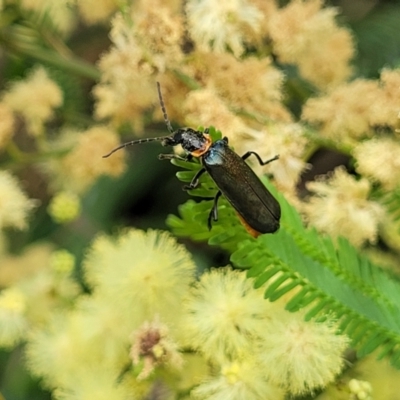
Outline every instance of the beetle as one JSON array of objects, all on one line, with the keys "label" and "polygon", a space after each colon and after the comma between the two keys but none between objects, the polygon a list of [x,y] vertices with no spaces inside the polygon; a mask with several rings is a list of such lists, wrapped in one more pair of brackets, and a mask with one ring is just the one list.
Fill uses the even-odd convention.
[{"label": "beetle", "polygon": [[208,217],[208,229],[212,228],[212,220],[216,222],[218,218],[218,200],[222,194],[236,211],[242,223],[250,234],[255,237],[261,234],[274,232],[278,230],[281,213],[280,205],[245,161],[251,154],[256,157],[260,165],[265,165],[279,158],[278,155],[264,162],[255,151],[248,151],[241,157],[228,146],[228,137],[213,142],[206,128],[204,133],[187,127],[174,130],[168,118],[159,82],[157,82],[159,100],[165,122],[170,135],[161,137],[141,139],[132,141],[122,144],[102,157],[107,158],[116,151],[127,146],[155,141],[161,141],[162,146],[175,146],[180,144],[186,153],[186,158],[173,154],[160,154],[158,159],[176,159],[188,161],[195,157],[200,159],[202,167],[195,175],[189,185],[184,185],[183,190],[192,190],[199,186],[199,177],[206,172],[211,176],[218,189],[213,201],[213,205]]}]

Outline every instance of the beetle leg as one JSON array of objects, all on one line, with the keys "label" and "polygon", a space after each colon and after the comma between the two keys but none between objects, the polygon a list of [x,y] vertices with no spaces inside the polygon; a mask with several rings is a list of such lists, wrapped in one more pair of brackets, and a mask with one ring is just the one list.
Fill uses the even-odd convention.
[{"label": "beetle leg", "polygon": [[252,151],[249,151],[243,155],[242,158],[244,160],[248,158],[252,154],[256,156],[257,160],[258,160],[260,165],[262,165],[262,166],[267,164],[278,159],[279,159],[279,155],[277,155],[274,157],[268,160],[264,161],[261,158],[256,152]]},{"label": "beetle leg", "polygon": [[222,194],[221,190],[220,192],[219,190],[214,198],[213,206],[209,214],[208,219],[208,227],[210,231],[212,227],[211,219],[213,219],[215,221],[219,220],[218,219],[218,199]]},{"label": "beetle leg", "polygon": [[174,154],[165,154],[163,153],[158,155],[158,159],[161,160],[166,160],[177,159],[183,161],[189,161],[194,157],[190,154],[189,153],[186,157],[182,157],[178,155]]},{"label": "beetle leg", "polygon": [[202,168],[196,173],[189,185],[187,185],[183,186],[183,190],[191,190],[196,188],[199,184],[199,177],[205,172],[206,172],[205,168]]}]

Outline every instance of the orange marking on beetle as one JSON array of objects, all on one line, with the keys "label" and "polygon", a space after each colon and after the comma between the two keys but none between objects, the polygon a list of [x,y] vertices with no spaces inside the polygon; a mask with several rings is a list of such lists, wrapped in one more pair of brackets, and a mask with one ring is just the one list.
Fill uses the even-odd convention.
[{"label": "orange marking on beetle", "polygon": [[261,232],[258,231],[251,227],[238,212],[237,214],[242,224],[248,232],[249,234],[255,238],[256,238],[261,235]]},{"label": "orange marking on beetle", "polygon": [[206,140],[206,142],[204,146],[203,147],[192,152],[191,153],[192,156],[196,157],[200,157],[207,152],[212,144],[212,140],[209,134],[205,134],[205,133],[203,134]]}]

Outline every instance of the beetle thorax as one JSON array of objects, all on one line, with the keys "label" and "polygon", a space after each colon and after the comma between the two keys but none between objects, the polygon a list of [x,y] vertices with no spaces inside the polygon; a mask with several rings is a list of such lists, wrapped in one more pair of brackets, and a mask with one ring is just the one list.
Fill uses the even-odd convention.
[{"label": "beetle thorax", "polygon": [[181,144],[182,148],[187,152],[191,154],[196,157],[199,157],[207,151],[211,144],[211,139],[208,134],[203,133],[190,128],[181,128],[176,131],[173,136],[175,142]]}]

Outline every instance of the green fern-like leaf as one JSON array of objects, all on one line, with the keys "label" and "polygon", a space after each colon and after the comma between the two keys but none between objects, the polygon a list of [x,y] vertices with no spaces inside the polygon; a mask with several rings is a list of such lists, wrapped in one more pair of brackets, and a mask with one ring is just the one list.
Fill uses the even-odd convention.
[{"label": "green fern-like leaf", "polygon": [[[189,236],[194,240],[208,241],[209,245],[217,245],[231,252],[231,261],[236,267],[248,270],[248,277],[254,279],[254,287],[263,287],[265,298],[273,302],[285,295],[287,300],[286,309],[294,312],[306,307],[306,319],[317,318],[322,321],[327,314],[335,315],[339,322],[341,330],[350,337],[360,356],[365,356],[381,346],[380,357],[389,357],[392,364],[400,370],[400,285],[379,268],[357,252],[347,240],[341,238],[335,243],[327,236],[323,236],[311,228],[305,228],[297,211],[269,183],[264,182],[280,203],[282,210],[281,228],[277,233],[262,235],[255,239],[249,235],[241,224],[232,207],[222,197],[219,207],[219,218],[210,231],[207,227],[207,219],[213,203],[209,200],[196,203],[190,200],[179,208],[180,217],[170,215],[167,222],[177,236]],[[192,191],[192,195],[212,197],[218,190],[208,176],[202,176],[200,188]],[[189,174],[178,174],[187,183],[201,166],[197,163],[184,163],[180,161],[175,163],[188,170]]]},{"label": "green fern-like leaf", "polygon": [[393,221],[400,221],[400,211],[399,207],[400,203],[400,187],[398,187],[393,190],[389,191],[380,190],[377,194],[380,198],[382,202],[386,207],[387,211],[392,215]]}]

